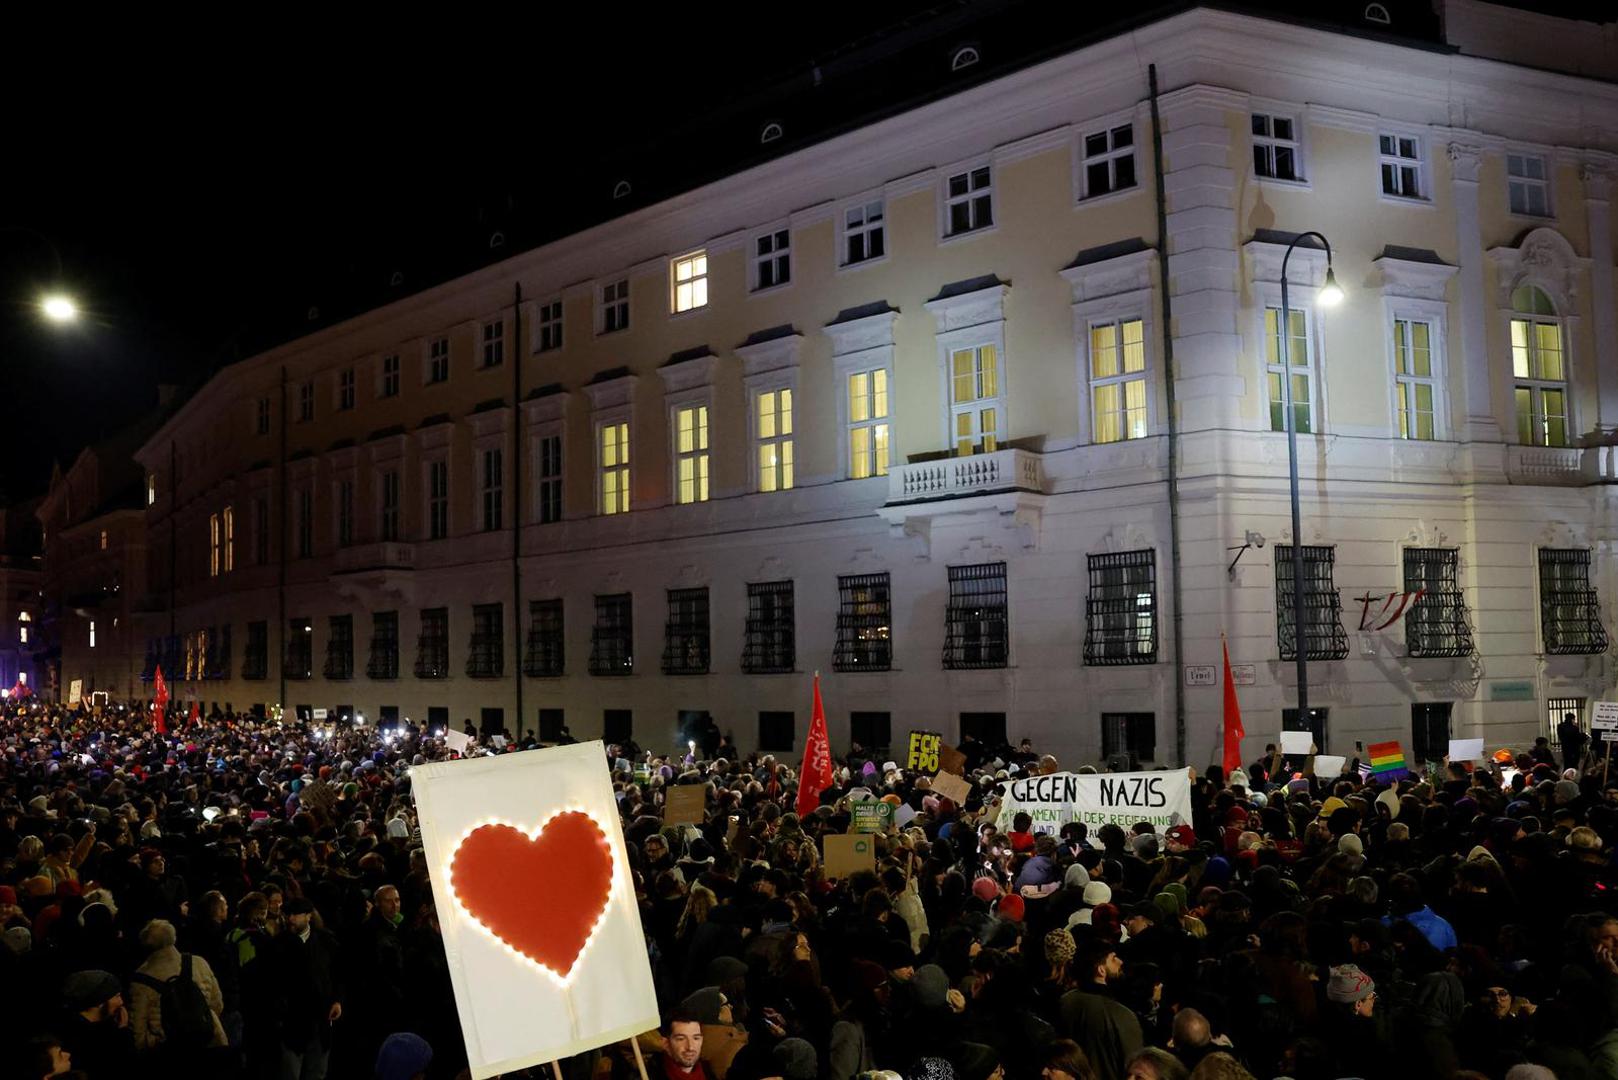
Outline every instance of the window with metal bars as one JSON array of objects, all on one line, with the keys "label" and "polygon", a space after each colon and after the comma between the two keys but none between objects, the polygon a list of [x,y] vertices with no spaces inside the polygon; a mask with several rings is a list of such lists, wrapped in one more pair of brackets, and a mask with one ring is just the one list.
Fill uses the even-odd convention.
[{"label": "window with metal bars", "polygon": [[1107,553],[1088,556],[1088,591],[1086,599],[1086,630],[1084,646],[1084,663],[1089,666],[1151,664],[1157,661],[1158,635],[1156,611],[1155,549]]},{"label": "window with metal bars", "polygon": [[368,678],[382,680],[397,679],[399,669],[398,613],[394,611],[373,612],[373,631],[370,643],[366,674]]},{"label": "window with metal bars", "polygon": [[890,576],[884,573],[839,576],[840,605],[836,625],[837,634],[834,655],[834,669],[840,672],[885,671],[891,669],[892,651],[892,624]]},{"label": "window with metal bars", "polygon": [[1006,562],[948,567],[949,598],[946,610],[946,634],[942,660],[944,669],[968,669],[1001,668],[1007,666],[1009,635]]},{"label": "window with metal bars", "polygon": [[1155,760],[1156,746],[1156,734],[1155,713],[1102,713],[1101,718],[1103,758],[1109,760],[1115,755],[1128,754],[1132,765]]},{"label": "window with metal bars", "polygon": [[307,617],[299,617],[289,620],[285,660],[285,677],[289,679],[304,680],[310,679],[312,675],[312,621]]},{"label": "window with metal bars", "polygon": [[346,680],[352,678],[354,667],[353,634],[353,621],[351,615],[329,616],[329,633],[323,675],[328,679]]},{"label": "window with metal bars", "polygon": [[555,598],[530,601],[530,622],[524,666],[524,674],[531,677],[557,677],[564,674],[565,663],[563,599]]},{"label": "window with metal bars", "polygon": [[[261,680],[267,678],[267,662],[268,646],[267,621],[256,621],[247,623],[247,638],[244,651],[242,678],[249,680]],[[149,658],[155,663],[155,654]]]},{"label": "window with metal bars", "polygon": [[672,675],[705,674],[710,670],[710,644],[709,589],[703,588],[668,590],[668,611],[662,667],[663,673]]},{"label": "window with metal bars", "polygon": [[1599,654],[1607,650],[1608,640],[1601,622],[1597,593],[1590,581],[1591,554],[1589,549],[1562,549],[1540,548],[1539,555],[1541,621],[1545,652],[1552,655]]},{"label": "window with metal bars", "polygon": [[1467,620],[1465,601],[1458,582],[1458,550],[1447,548],[1406,548],[1404,552],[1404,591],[1409,592],[1423,591],[1421,597],[1412,604],[1405,617],[1407,652],[1411,657],[1464,657],[1473,653],[1473,643]]},{"label": "window with metal bars", "polygon": [[231,660],[231,626],[226,624],[211,632],[209,637],[210,647],[208,653],[206,677],[210,679],[229,679]]},{"label": "window with metal bars", "polygon": [[503,676],[504,664],[503,631],[503,604],[473,605],[473,627],[466,666],[466,675],[477,678],[494,678]]},{"label": "window with metal bars", "polygon": [[418,650],[414,668],[415,677],[426,679],[440,679],[448,677],[449,641],[448,609],[441,607],[421,610],[421,627],[418,639]]},{"label": "window with metal bars", "polygon": [[742,668],[749,673],[780,673],[793,671],[795,664],[795,642],[794,581],[748,583],[748,607]]},{"label": "window with metal bars", "polygon": [[589,670],[592,675],[609,676],[629,675],[633,673],[632,594],[611,594],[595,596],[596,619],[592,631],[592,641]]},{"label": "window with metal bars", "polygon": [[1555,742],[1558,737],[1558,728],[1570,712],[1577,723],[1583,724],[1587,699],[1580,697],[1570,698],[1551,698],[1547,700],[1547,734]]},{"label": "window with metal bars", "polygon": [[[1347,636],[1342,626],[1340,595],[1333,582],[1335,547],[1324,546],[1303,546],[1304,578],[1304,655],[1307,660],[1336,660],[1346,658],[1349,650]],[[1281,660],[1294,660],[1296,656],[1296,636],[1294,630],[1293,555],[1291,545],[1276,545],[1275,557],[1278,643]]]}]

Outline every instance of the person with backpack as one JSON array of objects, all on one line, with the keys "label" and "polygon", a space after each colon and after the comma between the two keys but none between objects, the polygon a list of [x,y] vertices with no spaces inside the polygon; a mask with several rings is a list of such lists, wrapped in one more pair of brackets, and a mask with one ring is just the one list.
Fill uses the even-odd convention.
[{"label": "person with backpack", "polygon": [[139,939],[149,954],[131,978],[131,1025],[137,1050],[170,1070],[187,1066],[194,1068],[209,1060],[214,1050],[229,1045],[220,1018],[223,1002],[220,986],[206,959],[177,951],[175,926],[166,920],[153,919],[144,926]]}]

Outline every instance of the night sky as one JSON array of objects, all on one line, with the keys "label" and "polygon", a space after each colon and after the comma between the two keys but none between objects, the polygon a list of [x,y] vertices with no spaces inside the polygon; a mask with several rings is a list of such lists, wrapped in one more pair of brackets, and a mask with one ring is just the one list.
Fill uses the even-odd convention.
[{"label": "night sky", "polygon": [[[578,224],[571,216],[609,213],[610,175],[636,165],[637,194],[655,189],[655,163],[682,125],[805,71],[827,53],[910,14],[941,5],[910,2],[816,5],[817,18],[787,27],[755,5],[599,8],[620,14],[610,23],[559,24],[548,7],[519,24],[490,16],[472,33],[427,25],[407,41],[396,28],[333,34],[328,26],[300,25],[297,39],[237,27],[215,48],[178,36],[160,48],[137,39],[75,44],[72,65],[55,50],[12,50],[6,79],[34,90],[8,107],[7,163],[0,186],[0,378],[10,430],[0,471],[0,498],[19,501],[46,489],[53,460],[68,466],[81,448],[155,407],[159,382],[195,385],[222,364],[292,335],[312,304],[327,312],[385,299],[390,267],[403,268],[415,288],[486,257],[489,233],[509,226],[517,250]],[[20,226],[47,234],[61,253],[66,284],[87,310],[78,327],[44,325],[29,302],[56,274],[51,249]],[[707,84],[682,109],[666,90],[677,73]]]}]

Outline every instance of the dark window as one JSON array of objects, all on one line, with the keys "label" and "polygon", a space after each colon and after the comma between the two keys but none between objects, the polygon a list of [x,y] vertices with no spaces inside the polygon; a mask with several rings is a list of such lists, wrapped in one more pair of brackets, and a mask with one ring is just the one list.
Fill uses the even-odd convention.
[{"label": "dark window", "polygon": [[482,331],[482,367],[487,368],[499,366],[503,363],[504,328],[503,320],[498,319],[484,325]]},{"label": "dark window", "polygon": [[602,333],[609,333],[627,329],[629,325],[629,282],[627,278],[603,286],[601,292],[601,325]]},{"label": "dark window", "polygon": [[604,709],[603,714],[603,742],[610,744],[623,744],[632,740],[632,710],[624,709]]},{"label": "dark window", "polygon": [[1449,753],[1452,703],[1448,702],[1411,703],[1413,763],[1439,762]]},{"label": "dark window", "polygon": [[1007,664],[1009,631],[1006,570],[1006,562],[948,567],[949,597],[946,613],[946,638],[943,650],[943,668],[950,669],[1004,668]]},{"label": "dark window", "polygon": [[795,744],[795,714],[790,711],[760,711],[758,715],[758,749],[762,751],[791,751]]},{"label": "dark window", "polygon": [[373,612],[373,627],[366,674],[370,679],[397,679],[399,670],[398,612],[394,611]]},{"label": "dark window", "polygon": [[[1333,582],[1334,546],[1304,546],[1303,550],[1304,576],[1305,657],[1309,660],[1340,660],[1348,655],[1348,641],[1340,619],[1340,595]],[[1293,553],[1291,545],[1278,544],[1275,549],[1277,621],[1280,659],[1292,660],[1296,659],[1294,630]]]},{"label": "dark window", "polygon": [[1406,548],[1404,552],[1404,591],[1409,592],[1423,591],[1422,596],[1413,603],[1405,617],[1407,652],[1412,657],[1463,657],[1473,653],[1473,643],[1467,620],[1465,601],[1458,583],[1458,550],[1445,548]]},{"label": "dark window", "polygon": [[[145,683],[154,681],[157,667],[162,662],[161,649],[161,638],[156,637],[148,639],[144,663],[141,678]],[[244,678],[250,678],[255,677],[246,673],[244,665]],[[263,678],[263,674],[256,677]]]},{"label": "dark window", "polygon": [[267,498],[259,497],[254,499],[253,526],[254,565],[267,565],[270,558],[270,527],[269,504]]},{"label": "dark window", "polygon": [[890,712],[862,711],[850,712],[850,735],[851,741],[864,749],[867,753],[879,756],[888,752],[891,742],[891,716]]},{"label": "dark window", "polygon": [[306,680],[312,676],[312,621],[305,616],[289,620],[285,662],[285,677],[289,679]]},{"label": "dark window", "polygon": [[383,358],[382,365],[382,380],[380,396],[385,397],[392,397],[398,395],[400,386],[400,358],[398,354],[391,354]]},{"label": "dark window", "polygon": [[1568,713],[1572,713],[1576,721],[1583,727],[1586,702],[1586,698],[1552,698],[1547,700],[1547,733],[1553,742],[1557,741],[1557,729]]},{"label": "dark window", "polygon": [[632,594],[612,594],[595,596],[596,619],[592,631],[592,645],[588,671],[594,675],[630,675],[633,671]]},{"label": "dark window", "polygon": [[400,492],[399,473],[395,470],[388,470],[381,475],[381,494],[380,539],[386,542],[397,541],[399,537],[399,518]]},{"label": "dark window", "polygon": [[743,670],[750,673],[772,673],[791,672],[795,666],[795,648],[794,583],[790,580],[748,584],[748,611],[745,630],[745,645],[742,660]]},{"label": "dark window", "polygon": [[448,381],[450,366],[450,343],[447,337],[433,340],[430,345],[429,352],[429,366],[427,383],[437,383]]},{"label": "dark window", "polygon": [[1309,731],[1318,750],[1322,753],[1328,752],[1328,709],[1320,708],[1309,709],[1310,719],[1308,724],[1299,724],[1299,714],[1296,708],[1283,709],[1283,731]]},{"label": "dark window", "polygon": [[260,436],[269,434],[271,425],[271,408],[270,399],[266,397],[258,399],[257,406],[257,432]]},{"label": "dark window", "polygon": [[704,588],[668,590],[668,613],[662,666],[664,674],[706,674],[710,667],[709,590]]},{"label": "dark window", "polygon": [[538,736],[540,741],[554,743],[559,741],[562,737],[562,732],[565,725],[565,715],[563,709],[555,708],[540,708],[538,714]]},{"label": "dark window", "polygon": [[227,624],[218,628],[209,635],[209,648],[207,654],[207,677],[213,679],[229,679],[231,663],[231,626]]},{"label": "dark window", "polygon": [[329,617],[329,633],[323,674],[326,678],[344,680],[352,678],[354,669],[353,628],[352,616],[342,615]]},{"label": "dark window", "polygon": [[987,165],[973,170],[950,176],[947,181],[946,201],[948,222],[946,236],[954,236],[993,225],[991,171]]},{"label": "dark window", "polygon": [[557,299],[547,303],[540,304],[538,308],[539,334],[538,351],[548,351],[561,348],[563,343],[563,308],[561,299]]},{"label": "dark window", "polygon": [[1089,590],[1086,599],[1086,631],[1084,647],[1084,663],[1091,666],[1149,664],[1157,661],[1155,550],[1148,550],[1109,553],[1088,556]]},{"label": "dark window", "polygon": [[[244,653],[242,675],[243,679],[258,680],[267,678],[267,657],[268,651],[267,622],[257,621],[247,623],[247,637]],[[150,656],[155,667],[155,652]]]},{"label": "dark window", "polygon": [[400,713],[398,705],[381,705],[379,711],[379,726],[384,728],[397,727],[400,721]]},{"label": "dark window", "polygon": [[1131,767],[1143,762],[1155,760],[1156,746],[1156,730],[1155,713],[1102,713],[1101,718],[1102,750],[1104,758],[1110,763],[1115,755],[1127,755]]},{"label": "dark window", "polygon": [[481,483],[482,507],[482,527],[484,531],[496,531],[502,527],[503,494],[503,452],[499,447],[483,450]]},{"label": "dark window", "polygon": [[427,711],[428,715],[428,725],[430,730],[441,731],[447,730],[449,725],[449,711],[447,707],[439,706],[429,706]]},{"label": "dark window", "polygon": [[839,576],[840,605],[836,626],[837,633],[833,668],[839,672],[882,671],[891,670],[892,645],[890,575],[885,572],[876,574]]},{"label": "dark window", "polygon": [[558,434],[539,438],[537,506],[539,522],[543,524],[557,522],[562,519],[562,499],[563,487],[562,464],[562,440]]},{"label": "dark window", "polygon": [[563,602],[561,598],[530,601],[530,624],[524,668],[524,674],[533,677],[556,677],[564,674],[565,660]]},{"label": "dark window", "polygon": [[504,668],[503,625],[503,604],[473,605],[473,627],[465,673],[472,678],[494,678],[502,676]]},{"label": "dark window", "polygon": [[1541,548],[1539,554],[1541,623],[1546,654],[1603,654],[1609,646],[1601,623],[1597,594],[1590,582],[1591,555],[1589,549],[1559,549]]},{"label": "dark window", "polygon": [[485,706],[480,708],[479,729],[481,734],[486,737],[492,734],[500,734],[505,730],[503,708]]},{"label": "dark window", "polygon": [[1004,712],[961,712],[960,717],[960,731],[963,739],[968,735],[972,735],[988,748],[997,748],[1007,744],[1007,733],[1006,716]]},{"label": "dark window", "polygon": [[421,627],[418,639],[418,651],[414,671],[417,678],[436,679],[447,678],[449,671],[449,621],[447,607],[421,610]]},{"label": "dark window", "polygon": [[170,635],[163,638],[162,663],[166,681],[172,681],[183,678],[183,669],[181,639],[180,635]]}]

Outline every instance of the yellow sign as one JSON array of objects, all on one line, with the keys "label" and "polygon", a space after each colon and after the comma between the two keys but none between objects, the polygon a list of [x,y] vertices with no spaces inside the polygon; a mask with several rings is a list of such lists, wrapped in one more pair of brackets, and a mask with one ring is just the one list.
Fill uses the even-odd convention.
[{"label": "yellow sign", "polygon": [[912,731],[909,736],[906,768],[912,771],[923,772],[936,772],[940,769],[939,756],[942,745],[942,736],[936,733],[921,731]]}]

